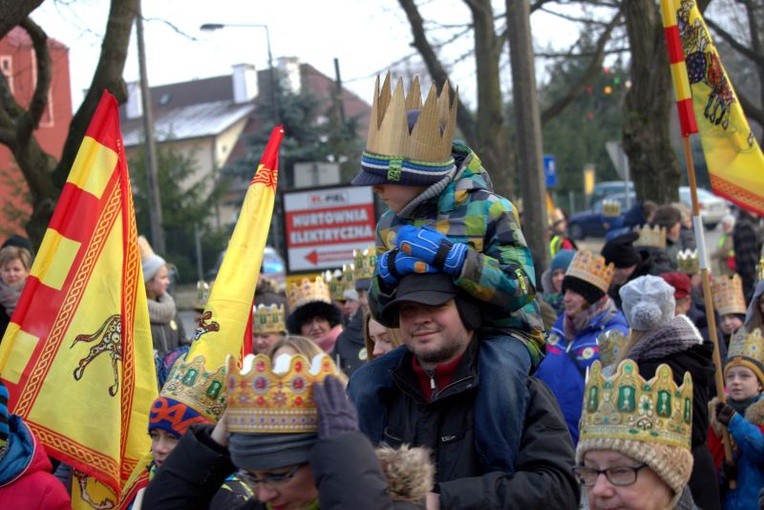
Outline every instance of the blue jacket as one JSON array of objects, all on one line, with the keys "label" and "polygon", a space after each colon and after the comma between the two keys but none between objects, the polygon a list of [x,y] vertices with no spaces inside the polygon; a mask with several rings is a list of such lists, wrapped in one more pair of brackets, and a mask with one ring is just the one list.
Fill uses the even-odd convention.
[{"label": "blue jacket", "polygon": [[563,327],[564,313],[560,315],[551,330],[547,340],[547,354],[538,369],[535,375],[545,383],[556,397],[564,416],[574,444],[577,445],[584,390],[584,375],[591,364],[599,358],[598,336],[613,329],[628,334],[629,328],[623,313],[615,308],[608,308],[593,318],[587,326],[568,344],[564,338]]}]

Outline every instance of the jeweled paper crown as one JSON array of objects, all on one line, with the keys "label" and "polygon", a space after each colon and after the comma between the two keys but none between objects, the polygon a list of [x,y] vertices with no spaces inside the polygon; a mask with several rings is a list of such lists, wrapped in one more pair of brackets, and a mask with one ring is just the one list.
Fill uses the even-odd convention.
[{"label": "jeweled paper crown", "polygon": [[580,422],[580,440],[607,438],[635,441],[656,442],[689,449],[691,434],[693,395],[692,379],[689,372],[685,372],[682,386],[676,387],[670,367],[665,364],[660,364],[653,379],[646,380],[640,376],[637,363],[628,359],[621,362],[612,377],[605,377],[600,360],[595,361],[590,368],[585,386],[582,416]]},{"label": "jeweled paper crown", "polygon": [[731,336],[729,344],[725,369],[729,366],[742,365],[750,365],[761,382],[764,383],[764,350],[764,341],[761,330],[758,327],[749,333],[741,328],[741,331],[735,333]]},{"label": "jeweled paper crown", "polygon": [[285,309],[283,305],[272,304],[267,306],[262,304],[256,306],[253,310],[252,328],[254,333],[262,334],[277,333],[286,333],[285,318]]},{"label": "jeweled paper crown", "polygon": [[212,422],[217,422],[222,413],[225,409],[226,401],[224,389],[225,381],[225,367],[218,367],[213,373],[205,370],[205,357],[199,354],[190,361],[184,358],[178,359],[172,368],[165,383],[160,392],[160,396],[167,397],[187,405]]},{"label": "jeweled paper crown", "polygon": [[[355,290],[355,271],[354,264],[343,264],[342,271],[342,291]],[[347,298],[343,294],[343,299]]]},{"label": "jeweled paper crown", "polygon": [[272,365],[270,357],[262,354],[245,356],[240,372],[235,359],[230,355],[228,359],[227,396],[227,418],[229,430],[233,432],[258,433],[307,433],[317,431],[318,414],[313,397],[313,385],[323,380],[327,375],[336,374],[336,367],[329,356],[323,353],[310,360],[302,355],[280,355]]},{"label": "jeweled paper crown", "polygon": [[292,283],[287,290],[287,304],[291,314],[298,308],[310,302],[323,302],[331,304],[332,302],[329,288],[321,276],[317,276],[313,281],[303,277],[299,285]]},{"label": "jeweled paper crown", "polygon": [[653,227],[646,225],[641,227],[635,227],[634,231],[635,231],[639,234],[639,238],[632,244],[635,246],[644,246],[653,247],[661,249],[666,249],[666,229],[657,225]]},{"label": "jeweled paper crown", "polygon": [[616,200],[603,200],[602,205],[602,212],[603,216],[608,217],[614,218],[620,216],[621,212],[621,203]]},{"label": "jeweled paper crown", "polygon": [[564,276],[572,276],[585,281],[595,286],[604,292],[607,293],[615,272],[615,267],[613,263],[606,263],[604,257],[593,254],[586,250],[578,250],[575,254]]},{"label": "jeweled paper crown", "polygon": [[700,272],[699,261],[697,250],[690,250],[688,249],[677,252],[677,265],[679,271],[689,275],[695,274]]},{"label": "jeweled paper crown", "polygon": [[629,336],[618,330],[613,329],[602,333],[597,336],[597,341],[599,349],[599,358],[605,367],[614,364],[616,360],[620,359],[622,353],[626,347]]},{"label": "jeweled paper crown", "polygon": [[757,281],[759,281],[764,280],[764,258],[760,258],[760,259],[757,265]]},{"label": "jeweled paper crown", "polygon": [[326,283],[332,300],[339,301],[344,301],[343,293],[345,289],[345,284],[342,270],[336,269],[334,271],[326,270],[322,275],[323,279]]},{"label": "jeweled paper crown", "polygon": [[353,250],[354,265],[354,280],[372,279],[377,257],[375,245],[374,247],[373,245],[363,250]]},{"label": "jeweled paper crown", "polygon": [[738,275],[735,274],[731,276],[721,276],[715,277],[711,283],[712,298],[715,310],[721,315],[736,314],[746,314],[747,309],[742,286],[742,281]]},{"label": "jeweled paper crown", "polygon": [[[378,75],[376,82],[366,146],[366,151],[379,155],[426,163],[444,163],[452,160],[451,152],[453,135],[455,130],[458,99],[458,90],[452,94],[448,82],[444,84],[441,93],[437,95],[435,83],[432,85],[423,106],[419,77],[415,76],[412,81],[408,95],[404,95],[403,79],[399,78],[394,91],[391,91],[391,76],[388,71],[381,89]],[[408,127],[407,111],[416,109],[421,111],[412,129]]]}]

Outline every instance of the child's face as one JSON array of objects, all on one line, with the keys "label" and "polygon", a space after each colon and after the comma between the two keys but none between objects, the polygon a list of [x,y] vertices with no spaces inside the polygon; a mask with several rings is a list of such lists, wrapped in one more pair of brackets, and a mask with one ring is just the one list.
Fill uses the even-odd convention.
[{"label": "child's face", "polygon": [[721,317],[721,321],[720,328],[725,335],[730,335],[742,325],[742,320],[735,314],[728,314]]},{"label": "child's face", "polygon": [[562,289],[562,283],[564,279],[565,273],[565,269],[556,269],[552,274],[551,278],[554,292],[560,293]]},{"label": "child's face", "polygon": [[755,374],[751,369],[744,366],[734,366],[728,368],[725,372],[725,385],[730,398],[735,401],[744,401],[754,397],[762,391],[762,386]]},{"label": "child's face", "polygon": [[388,207],[391,210],[395,213],[399,213],[407,204],[427,188],[423,186],[407,186],[395,184],[379,184],[372,187],[373,190]]},{"label": "child's face", "polygon": [[5,284],[11,286],[18,286],[24,284],[29,274],[22,262],[21,259],[15,259],[8,262],[0,268],[0,279]]}]

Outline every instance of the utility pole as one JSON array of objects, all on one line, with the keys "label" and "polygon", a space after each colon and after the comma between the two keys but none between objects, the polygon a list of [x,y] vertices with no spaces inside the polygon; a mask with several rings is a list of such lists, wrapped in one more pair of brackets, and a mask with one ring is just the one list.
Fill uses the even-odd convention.
[{"label": "utility pole", "polygon": [[163,228],[163,220],[161,198],[158,182],[157,156],[154,135],[152,104],[147,74],[141,1],[137,5],[138,12],[135,18],[139,64],[141,99],[142,98],[143,119],[148,182],[149,212],[151,239],[154,250],[161,254],[166,254],[165,238]]},{"label": "utility pole", "polygon": [[513,90],[513,98],[516,112],[517,142],[519,161],[519,174],[521,178],[521,194],[523,198],[523,215],[525,236],[537,266],[537,279],[542,269],[549,266],[550,256],[548,245],[546,195],[543,167],[541,124],[535,75],[534,57],[530,25],[530,8],[527,0],[507,0],[507,22]]}]

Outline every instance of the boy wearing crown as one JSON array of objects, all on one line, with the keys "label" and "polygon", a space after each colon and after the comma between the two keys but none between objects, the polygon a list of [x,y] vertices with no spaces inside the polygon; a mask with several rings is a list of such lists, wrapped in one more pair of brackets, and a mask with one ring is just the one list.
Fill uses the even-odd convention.
[{"label": "boy wearing crown", "polygon": [[[535,300],[535,272],[532,256],[522,233],[517,210],[509,200],[493,193],[490,178],[476,153],[461,141],[452,141],[456,122],[457,99],[446,82],[440,96],[432,86],[423,106],[418,76],[414,79],[408,95],[404,98],[403,81],[399,80],[393,93],[388,73],[381,90],[377,81],[366,148],[361,159],[361,171],[351,182],[355,185],[370,185],[389,208],[378,221],[376,232],[378,260],[368,297],[371,313],[378,321],[380,312],[394,298],[400,278],[413,273],[446,272],[457,286],[482,304],[483,326],[480,355],[480,387],[492,390],[480,392],[476,406],[477,444],[490,469],[513,471],[527,397],[524,384],[529,372],[537,367],[544,355],[544,336],[539,306]],[[380,387],[389,387],[388,363],[393,365],[401,359],[399,355],[383,356],[371,369],[368,364],[357,371],[356,391],[369,391],[357,401],[361,414],[370,413],[379,417],[383,410],[375,404]],[[382,430],[367,431],[373,438],[380,439]]]},{"label": "boy wearing crown", "polygon": [[[715,398],[709,403],[711,422],[709,437],[709,446],[713,453],[721,478],[724,510],[757,508],[758,495],[760,488],[764,486],[764,414],[764,401],[761,396],[764,385],[764,341],[758,328],[749,333],[744,331],[734,335],[730,343],[727,361],[724,368],[724,378],[728,401],[722,402]],[[732,440],[734,464],[727,464],[724,460],[724,453],[721,439],[725,426],[729,432]],[[735,487],[731,489],[729,482],[732,478],[736,482]]]}]

